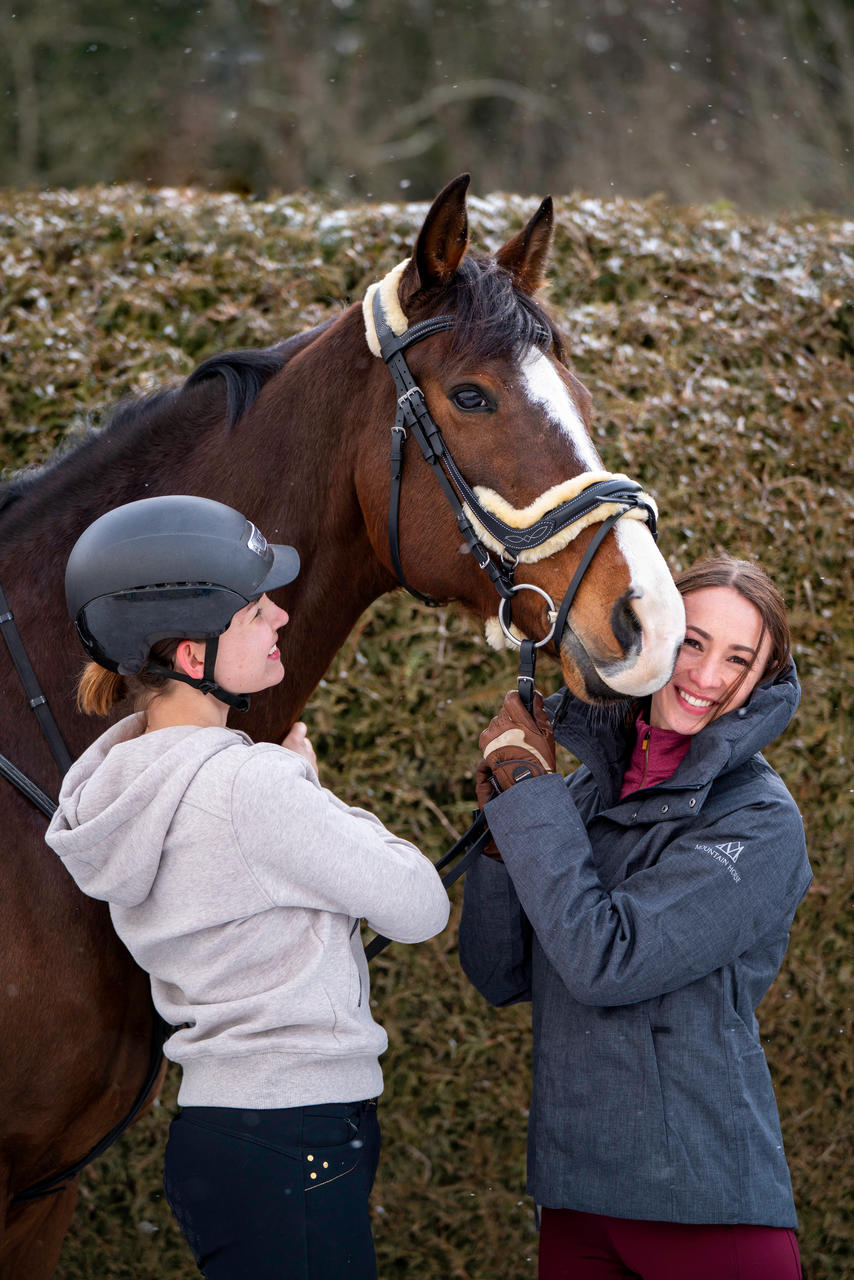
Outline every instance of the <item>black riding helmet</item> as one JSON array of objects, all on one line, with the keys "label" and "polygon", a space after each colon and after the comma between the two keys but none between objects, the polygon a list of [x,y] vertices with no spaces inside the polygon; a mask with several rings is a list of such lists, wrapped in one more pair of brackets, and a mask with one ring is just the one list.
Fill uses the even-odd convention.
[{"label": "black riding helmet", "polygon": [[[256,527],[236,510],[210,499],[186,495],[169,495],[134,501],[107,512],[88,527],[74,545],[67,564],[65,582],[68,609],[86,651],[98,664],[126,676],[149,670],[192,685],[243,711],[249,707],[248,695],[225,691],[213,680],[218,636],[226,630],[235,613],[262,595],[295,579],[300,567],[298,552],[289,545],[270,545]],[[184,637],[206,641],[204,678],[198,680],[149,661],[151,646],[159,640]]]}]

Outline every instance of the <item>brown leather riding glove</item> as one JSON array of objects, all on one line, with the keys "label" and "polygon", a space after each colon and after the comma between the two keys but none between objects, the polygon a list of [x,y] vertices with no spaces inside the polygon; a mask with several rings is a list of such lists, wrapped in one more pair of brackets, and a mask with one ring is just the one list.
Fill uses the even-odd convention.
[{"label": "brown leather riding glove", "polygon": [[[555,771],[556,761],[554,735],[539,692],[534,692],[533,717],[527,712],[517,690],[507,692],[501,709],[480,736],[479,745],[494,784],[489,783],[480,766],[478,770],[478,799],[482,805],[493,795],[527,778]],[[491,794],[487,795],[487,785],[491,786]]]},{"label": "brown leather riding glove", "polygon": [[[534,692],[534,719],[527,713],[517,691],[511,691],[505,697],[501,710],[480,736],[479,744],[484,756],[476,769],[476,795],[481,810],[497,794],[527,777],[555,771],[555,747],[553,733],[539,693]],[[486,856],[501,862],[501,855],[494,841],[490,841],[481,852]]]}]

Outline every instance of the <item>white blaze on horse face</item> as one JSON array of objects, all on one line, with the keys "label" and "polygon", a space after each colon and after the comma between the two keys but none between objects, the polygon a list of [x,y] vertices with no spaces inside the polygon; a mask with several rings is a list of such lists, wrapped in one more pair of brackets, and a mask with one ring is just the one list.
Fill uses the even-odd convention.
[{"label": "white blaze on horse face", "polygon": [[642,697],[662,687],[670,677],[685,630],[685,616],[683,602],[665,562],[645,525],[638,522],[624,519],[617,522],[614,529],[617,544],[630,573],[631,607],[642,629],[642,642],[639,650],[624,663],[608,666],[607,670],[596,668],[599,675],[615,692],[634,697]]},{"label": "white blaze on horse face", "polygon": [[521,369],[528,394],[531,400],[545,409],[550,419],[571,442],[578,462],[587,470],[603,471],[603,465],[589,437],[583,420],[568,390],[551,361],[540,350],[532,349],[522,362]]},{"label": "white blaze on horse face", "polygon": [[[662,687],[671,676],[678,648],[684,636],[685,620],[684,607],[667,566],[645,524],[634,519],[620,519],[614,528],[617,545],[629,572],[632,609],[641,628],[640,644],[623,662],[594,667],[605,684],[617,693],[632,697],[642,697]],[[530,400],[542,407],[563,436],[570,441],[577,460],[585,471],[597,472],[605,470],[571,395],[554,366],[542,352],[534,350],[523,361],[521,370]]]}]

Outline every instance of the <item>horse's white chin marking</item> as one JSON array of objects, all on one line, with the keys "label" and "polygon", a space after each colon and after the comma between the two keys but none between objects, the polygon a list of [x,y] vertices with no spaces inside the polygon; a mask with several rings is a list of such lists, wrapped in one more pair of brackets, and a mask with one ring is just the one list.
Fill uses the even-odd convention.
[{"label": "horse's white chin marking", "polygon": [[685,616],[683,603],[664,560],[652,543],[647,530],[636,522],[620,520],[614,529],[619,549],[630,571],[631,590],[634,594],[632,608],[642,628],[642,647],[623,664],[604,668],[593,665],[601,679],[616,692],[630,697],[642,697],[662,687],[671,676],[677,649],[684,636]]},{"label": "horse's white chin marking", "polygon": [[570,439],[577,459],[586,470],[598,471],[603,469],[603,465],[587,433],[584,423],[568,390],[551,361],[540,351],[533,349],[522,362],[521,371],[530,399],[543,408],[562,433]]}]

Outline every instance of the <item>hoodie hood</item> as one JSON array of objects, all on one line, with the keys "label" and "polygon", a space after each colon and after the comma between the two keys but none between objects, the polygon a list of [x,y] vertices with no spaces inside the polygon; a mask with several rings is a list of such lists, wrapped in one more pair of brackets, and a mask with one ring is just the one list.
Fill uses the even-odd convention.
[{"label": "hoodie hood", "polygon": [[136,906],[147,898],[159,869],[166,834],[182,798],[201,767],[221,750],[252,741],[239,731],[215,727],[178,726],[145,734],[145,716],[137,713],[111,727],[75,762],[63,780],[58,807],[46,834],[47,843],[58,854],[82,890],[90,896],[124,907]]}]

